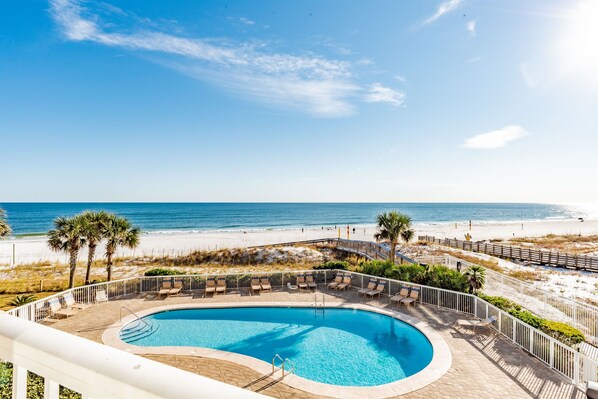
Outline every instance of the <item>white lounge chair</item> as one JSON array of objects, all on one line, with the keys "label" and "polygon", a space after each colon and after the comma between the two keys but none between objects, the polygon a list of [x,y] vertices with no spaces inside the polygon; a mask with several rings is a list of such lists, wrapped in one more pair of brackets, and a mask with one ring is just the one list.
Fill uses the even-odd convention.
[{"label": "white lounge chair", "polygon": [[97,290],[95,294],[95,299],[96,303],[107,302],[109,301],[107,294],[105,290]]},{"label": "white lounge chair", "polygon": [[62,296],[67,307],[68,308],[83,310],[91,306],[91,304],[82,303],[76,301],[71,292],[66,293]]},{"label": "white lounge chair", "polygon": [[67,318],[76,314],[78,312],[74,309],[70,308],[63,309],[59,299],[57,298],[53,298],[48,301],[49,308],[50,306],[50,311],[51,315],[58,317],[63,317]]},{"label": "white lounge chair", "polygon": [[475,334],[478,328],[491,328],[493,322],[497,320],[496,316],[490,316],[483,320],[477,319],[479,320],[474,320],[458,319],[454,324],[456,330],[460,331],[459,328],[468,328],[473,330],[471,331]]}]

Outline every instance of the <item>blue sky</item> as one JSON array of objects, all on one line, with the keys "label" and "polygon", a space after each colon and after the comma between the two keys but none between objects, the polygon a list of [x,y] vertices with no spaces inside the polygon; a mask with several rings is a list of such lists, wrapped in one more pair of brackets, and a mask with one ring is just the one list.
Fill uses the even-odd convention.
[{"label": "blue sky", "polygon": [[0,196],[1,201],[433,201],[598,202],[597,178],[598,117],[598,1],[562,1],[352,1],[159,1],[1,0],[0,5],[0,148],[3,160]]}]

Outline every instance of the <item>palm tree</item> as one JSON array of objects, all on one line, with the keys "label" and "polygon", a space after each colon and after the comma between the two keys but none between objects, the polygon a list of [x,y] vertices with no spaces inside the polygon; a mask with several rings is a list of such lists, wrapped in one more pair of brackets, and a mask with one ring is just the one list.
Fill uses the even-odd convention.
[{"label": "palm tree", "polygon": [[86,211],[80,215],[83,222],[83,231],[82,233],[86,240],[88,248],[88,255],[85,279],[85,284],[90,284],[90,273],[96,250],[96,249],[103,237],[103,227],[104,221],[108,218],[108,214],[103,211],[98,212]]},{"label": "palm tree", "polygon": [[476,265],[472,265],[464,272],[464,276],[467,278],[469,285],[469,292],[472,294],[476,292],[477,290],[482,289],[485,283],[485,270],[482,266]]},{"label": "palm tree", "polygon": [[4,209],[0,208],[0,238],[10,236],[12,232],[12,230],[6,219],[6,213]]},{"label": "palm tree", "polygon": [[78,251],[84,246],[86,242],[83,233],[83,222],[81,216],[75,216],[70,218],[61,217],[54,219],[54,228],[48,232],[48,246],[53,250],[67,252],[69,255],[69,288],[73,288],[77,261]]},{"label": "palm tree", "polygon": [[132,226],[130,222],[125,218],[109,213],[103,224],[103,235],[106,240],[107,276],[107,280],[111,281],[112,263],[112,258],[119,246],[134,248],[138,246],[139,244],[140,229]]},{"label": "palm tree", "polygon": [[386,213],[382,213],[377,216],[377,223],[378,231],[374,236],[377,241],[383,241],[389,243],[390,249],[390,260],[394,265],[396,246],[400,238],[403,238],[406,242],[413,238],[414,233],[411,227],[411,218],[407,215],[394,211]]}]

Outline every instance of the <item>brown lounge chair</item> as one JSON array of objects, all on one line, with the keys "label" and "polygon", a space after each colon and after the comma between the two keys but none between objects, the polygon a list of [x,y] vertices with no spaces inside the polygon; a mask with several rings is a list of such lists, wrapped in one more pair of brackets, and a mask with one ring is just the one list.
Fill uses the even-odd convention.
[{"label": "brown lounge chair", "polygon": [[407,307],[411,302],[415,308],[415,304],[418,299],[420,291],[420,287],[412,287],[411,290],[409,297],[402,299],[399,301],[399,305],[404,303]]},{"label": "brown lounge chair", "polygon": [[313,274],[309,273],[305,275],[306,281],[309,289],[317,289],[317,283],[315,282]]},{"label": "brown lounge chair", "polygon": [[338,284],[335,288],[335,290],[344,290],[348,287],[350,286],[351,280],[351,275],[348,274],[344,276],[343,279],[342,283]]},{"label": "brown lounge chair", "polygon": [[367,287],[358,290],[358,296],[360,295],[364,295],[368,292],[375,289],[377,284],[377,280],[372,278],[369,282],[367,286]]},{"label": "brown lounge chair", "polygon": [[164,281],[158,293],[158,297],[163,296],[161,295],[168,296],[170,291],[172,287],[172,285],[170,281]]},{"label": "brown lounge chair", "polygon": [[399,292],[392,297],[390,298],[390,302],[392,305],[392,302],[396,302],[398,307],[401,300],[409,297],[410,288],[407,286],[402,286]]},{"label": "brown lounge chair", "polygon": [[305,289],[308,290],[309,288],[308,284],[306,283],[305,276],[304,274],[300,274],[298,275],[297,276],[297,286],[299,290]]},{"label": "brown lounge chair", "polygon": [[330,282],[327,287],[329,288],[327,289],[335,289],[338,285],[342,283],[343,277],[343,273],[338,273],[335,277],[334,281]]},{"label": "brown lounge chair", "polygon": [[59,299],[57,298],[53,298],[48,301],[48,304],[50,308],[50,313],[58,318],[63,317],[67,318],[76,314],[77,312],[75,309],[69,308],[62,309],[62,306]]},{"label": "brown lounge chair", "polygon": [[379,281],[377,286],[375,290],[372,290],[364,294],[370,297],[373,298],[376,296],[380,297],[381,293],[385,290],[387,282],[382,280],[383,281]]},{"label": "brown lounge chair", "polygon": [[206,282],[205,296],[206,295],[210,293],[213,295],[215,294],[216,290],[216,282],[214,277],[209,277]]},{"label": "brown lounge chair", "polygon": [[226,278],[222,277],[217,278],[216,294],[221,293],[225,294],[226,292]]},{"label": "brown lounge chair", "polygon": [[179,295],[182,290],[183,284],[184,283],[180,280],[175,280],[174,283],[173,288],[170,289],[168,295]]},{"label": "brown lounge chair", "polygon": [[260,280],[259,277],[252,277],[251,280],[251,289],[253,293],[258,292],[262,291],[261,290]]},{"label": "brown lounge chair", "polygon": [[269,281],[269,279],[266,275],[266,277],[261,277],[260,280],[260,284],[263,291],[272,291],[272,287]]}]

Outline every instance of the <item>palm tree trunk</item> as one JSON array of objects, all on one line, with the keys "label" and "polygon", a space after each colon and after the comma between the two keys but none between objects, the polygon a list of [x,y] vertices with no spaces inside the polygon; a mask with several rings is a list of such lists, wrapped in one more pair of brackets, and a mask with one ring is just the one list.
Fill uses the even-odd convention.
[{"label": "palm tree trunk", "polygon": [[76,267],[77,262],[78,250],[71,250],[70,253],[70,259],[69,263],[70,267],[69,276],[69,288],[73,288],[74,287],[74,283]]},{"label": "palm tree trunk", "polygon": [[395,262],[395,254],[397,242],[395,241],[391,241],[390,246],[390,260],[393,265]]},{"label": "palm tree trunk", "polygon": [[114,255],[110,252],[107,252],[106,257],[107,255],[107,281],[111,281],[112,263],[112,255]]},{"label": "palm tree trunk", "polygon": [[88,258],[87,263],[87,267],[85,279],[85,283],[86,285],[90,284],[90,274],[96,248],[96,245],[89,245]]}]

